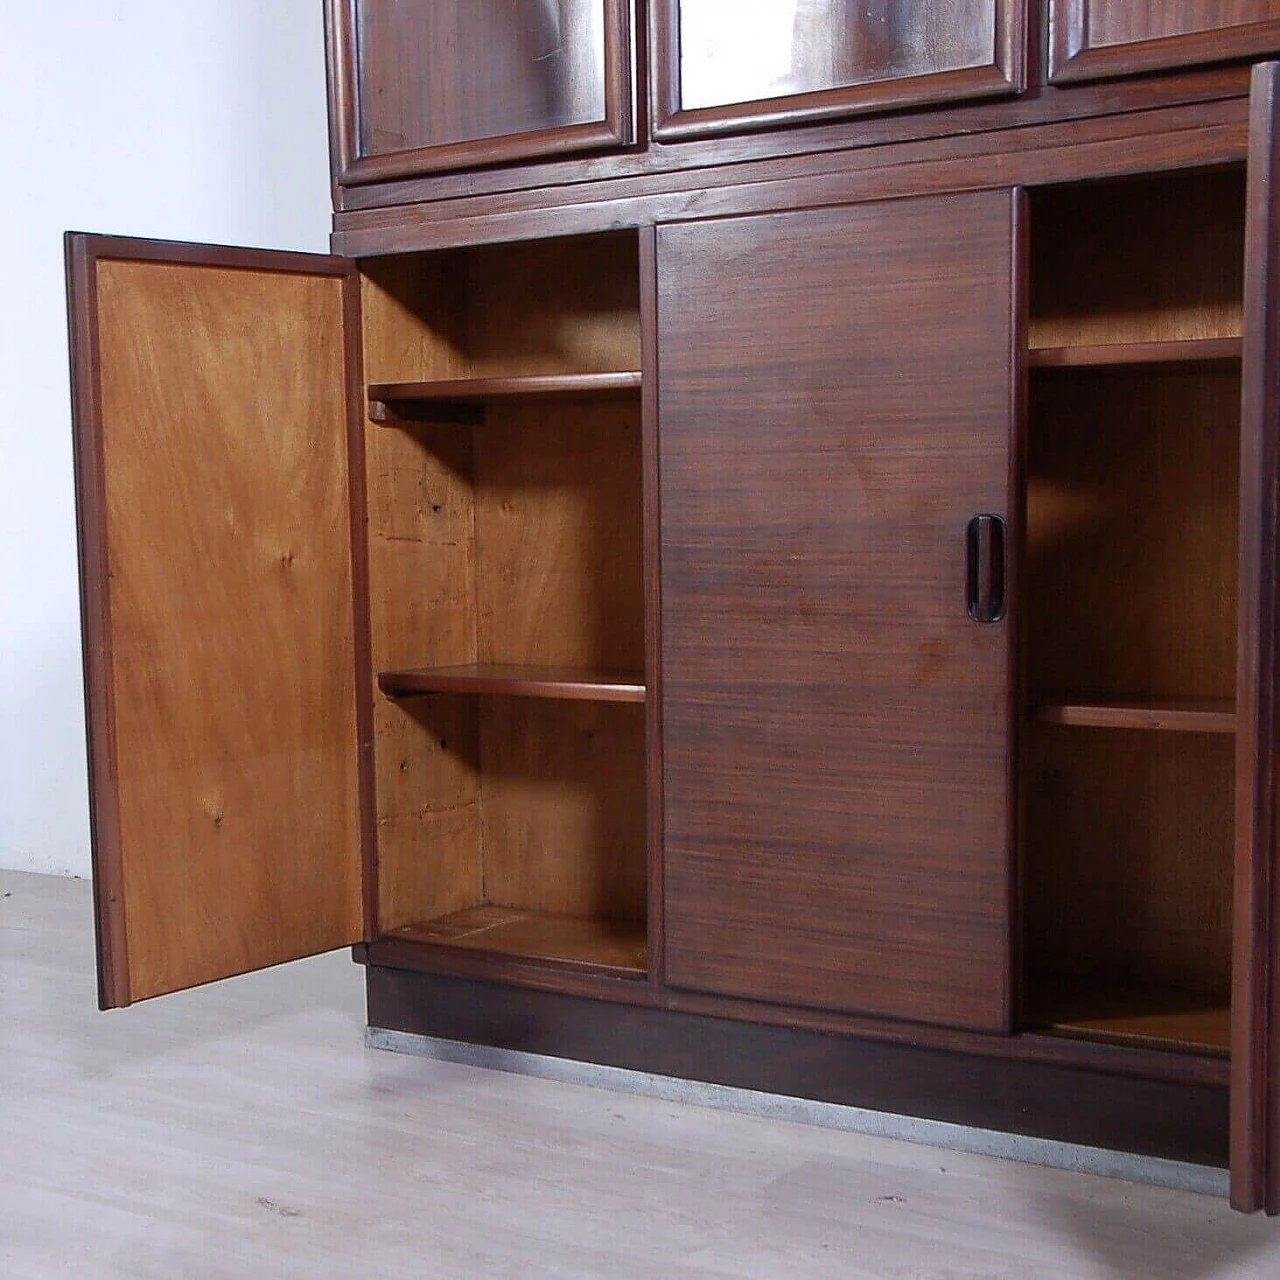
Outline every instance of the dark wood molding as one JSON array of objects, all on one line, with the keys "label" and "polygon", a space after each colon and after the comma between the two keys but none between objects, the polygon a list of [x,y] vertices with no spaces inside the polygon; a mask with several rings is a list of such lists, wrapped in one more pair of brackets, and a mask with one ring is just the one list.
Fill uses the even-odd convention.
[{"label": "dark wood molding", "polygon": [[917,1045],[835,1036],[810,1028],[751,1025],[696,1011],[672,1011],[513,988],[455,977],[430,976],[374,966],[366,970],[370,1026],[724,1085],[1216,1166],[1227,1163],[1227,1096],[1223,1081],[1188,1082],[1111,1071],[1106,1046],[1076,1046],[1103,1051],[1090,1059],[1063,1060],[974,1056]]},{"label": "dark wood molding", "polygon": [[1218,1056],[1092,1042],[1027,1030],[1008,1036],[974,1032],[677,990],[656,982],[637,982],[557,964],[554,960],[487,954],[405,940],[389,934],[370,942],[358,962],[419,975],[461,978],[538,992],[567,994],[610,1003],[623,1003],[726,1020],[969,1055],[979,1058],[1040,1062],[1176,1083],[1201,1084],[1226,1089],[1230,1069],[1227,1061]]},{"label": "dark wood molding", "polygon": [[126,944],[127,932],[121,871],[119,818],[111,736],[114,713],[111,671],[110,581],[105,532],[105,478],[100,413],[96,287],[97,241],[83,235],[68,233],[65,238],[72,414],[86,730],[89,768],[88,779],[99,1005],[102,1010],[131,1004]]},{"label": "dark wood molding", "polygon": [[1050,79],[1054,84],[1070,84],[1102,78],[1130,76],[1196,64],[1208,64],[1255,57],[1280,51],[1280,19],[1273,18],[1244,24],[1214,26],[1204,30],[1120,44],[1096,45],[1090,43],[1089,9],[1092,0],[1055,0],[1055,16],[1052,28]]},{"label": "dark wood molding", "polygon": [[838,156],[801,156],[734,166],[722,172],[697,171],[573,186],[557,192],[554,206],[526,193],[501,193],[445,203],[337,214],[332,242],[335,251],[356,257],[426,250],[479,242],[545,238],[631,228],[657,222],[886,199],[946,190],[957,191],[1046,184],[1239,163],[1247,157],[1248,105],[1240,98],[1005,131],[850,151]]},{"label": "dark wood molding", "polygon": [[997,0],[992,62],[982,66],[907,77],[881,79],[818,91],[687,111],[681,104],[679,41],[680,0],[651,0],[649,22],[651,59],[650,104],[653,137],[664,142],[849,117],[854,115],[1018,93],[1025,85],[1025,47],[1024,0]]},{"label": "dark wood molding", "polygon": [[1280,527],[1277,493],[1280,478],[1280,259],[1280,68],[1272,62],[1254,70],[1245,257],[1239,613],[1238,617],[1236,855],[1234,913],[1232,1088],[1232,1204],[1240,1210],[1280,1212],[1280,982],[1280,883],[1275,783],[1277,736],[1280,607],[1277,550]]},{"label": "dark wood molding", "polygon": [[1034,85],[1016,98],[956,105],[949,110],[923,109],[785,129],[665,143],[660,141],[627,152],[426,177],[339,189],[337,212],[437,202],[507,192],[528,191],[530,200],[558,200],[563,188],[658,174],[671,174],[791,158],[828,156],[826,167],[834,163],[831,154],[912,143],[929,143],[981,133],[1005,133],[1027,127],[1247,96],[1248,68],[1229,66],[1135,79],[1126,79],[1055,88]]},{"label": "dark wood molding", "polygon": [[356,0],[327,0],[329,110],[331,126],[331,161],[336,188],[381,182],[440,171],[460,170],[596,151],[605,151],[632,144],[635,139],[634,47],[631,0],[604,0],[604,118],[584,123],[364,156],[360,154],[358,17]]}]

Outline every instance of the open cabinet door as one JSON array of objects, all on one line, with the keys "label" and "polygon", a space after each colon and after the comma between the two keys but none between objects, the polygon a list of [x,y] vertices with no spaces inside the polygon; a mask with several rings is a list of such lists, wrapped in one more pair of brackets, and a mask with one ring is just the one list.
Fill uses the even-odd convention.
[{"label": "open cabinet door", "polygon": [[1256,66],[1253,75],[1248,180],[1243,327],[1239,657],[1237,684],[1237,847],[1234,916],[1231,1117],[1231,1201],[1238,1210],[1280,1212],[1280,860],[1277,855],[1276,771],[1280,732],[1277,716],[1277,676],[1280,663],[1280,602],[1277,597],[1280,464],[1280,182],[1280,63]]},{"label": "open cabinet door", "polygon": [[350,944],[365,937],[362,865],[370,837],[368,678],[358,346],[358,293],[353,264],[340,258],[71,235],[66,244],[100,1003],[109,1008]]}]

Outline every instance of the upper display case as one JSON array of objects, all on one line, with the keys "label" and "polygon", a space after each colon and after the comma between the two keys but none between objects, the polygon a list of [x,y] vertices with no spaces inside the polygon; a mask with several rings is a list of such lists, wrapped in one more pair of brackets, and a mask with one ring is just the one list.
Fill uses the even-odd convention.
[{"label": "upper display case", "polygon": [[1019,0],[850,0],[655,0],[651,8],[653,63],[653,134],[662,140],[829,118],[900,107],[1016,92],[1023,85],[1023,6]]},{"label": "upper display case", "polygon": [[631,17],[627,0],[329,0],[330,80],[334,173],[345,185],[621,146],[634,140]]}]

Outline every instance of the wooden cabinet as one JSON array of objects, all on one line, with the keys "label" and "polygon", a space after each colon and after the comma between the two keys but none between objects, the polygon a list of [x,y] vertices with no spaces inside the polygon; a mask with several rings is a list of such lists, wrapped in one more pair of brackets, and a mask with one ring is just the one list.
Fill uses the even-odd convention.
[{"label": "wooden cabinet", "polygon": [[633,61],[630,0],[329,0],[330,86],[335,178],[341,183],[360,183],[419,173],[620,146],[634,139]]},{"label": "wooden cabinet", "polygon": [[1122,75],[1280,52],[1280,4],[1273,0],[1071,0],[1052,0],[1050,69],[1053,81],[1064,82]]},{"label": "wooden cabinet", "polygon": [[[848,126],[806,130],[784,158],[738,138],[657,147],[653,156],[563,161],[548,186],[399,183],[402,206],[339,209],[332,257],[71,235],[68,262],[101,1003],[109,1008],[338,946],[355,945],[378,1026],[1229,1167],[1233,1204],[1280,1213],[1280,846],[1274,810],[1280,454],[1276,66],[1196,73],[923,114],[863,147]],[[473,62],[507,76],[538,43],[506,61],[472,5],[465,67],[431,25],[463,6],[336,8],[338,84],[362,30],[369,154],[341,173],[355,180],[515,157],[507,145],[558,146],[581,126],[520,93],[463,104]],[[863,81],[862,39],[821,37],[843,54],[772,106],[741,78],[720,105],[684,102],[662,119],[675,131],[765,123],[1016,82],[1017,13],[960,6],[928,11],[983,48],[934,32],[900,84]],[[583,113],[609,119],[613,62],[627,7],[603,7],[604,87]],[[669,87],[680,13],[661,4],[650,12]],[[402,89],[440,62],[440,99],[419,114]],[[907,25],[916,8],[858,7]]]},{"label": "wooden cabinet", "polygon": [[[1011,963],[1013,659],[1004,554],[1019,536],[1011,485],[1017,441],[1014,353],[1016,195],[991,192],[661,227],[658,236],[663,491],[662,498],[666,973],[670,983],[727,994],[999,1031],[1012,1027]],[[990,622],[976,622],[966,609],[970,521],[986,513],[999,522],[999,546],[986,548]],[[956,316],[954,325],[932,326],[938,312]]]},{"label": "wooden cabinet", "polygon": [[964,0],[943,5],[920,0],[806,0],[787,5],[721,0],[656,0],[651,9],[654,136],[672,138],[1014,92],[1022,86],[1024,35],[1023,0]]}]

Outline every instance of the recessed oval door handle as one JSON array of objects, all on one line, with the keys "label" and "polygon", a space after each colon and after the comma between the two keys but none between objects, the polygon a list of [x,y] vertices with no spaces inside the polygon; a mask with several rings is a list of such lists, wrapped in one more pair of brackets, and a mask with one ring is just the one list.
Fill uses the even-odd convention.
[{"label": "recessed oval door handle", "polygon": [[999,623],[1005,616],[1006,599],[1006,522],[1002,516],[990,514],[979,514],[972,518],[967,527],[967,575],[966,594],[968,615],[979,624]]}]

